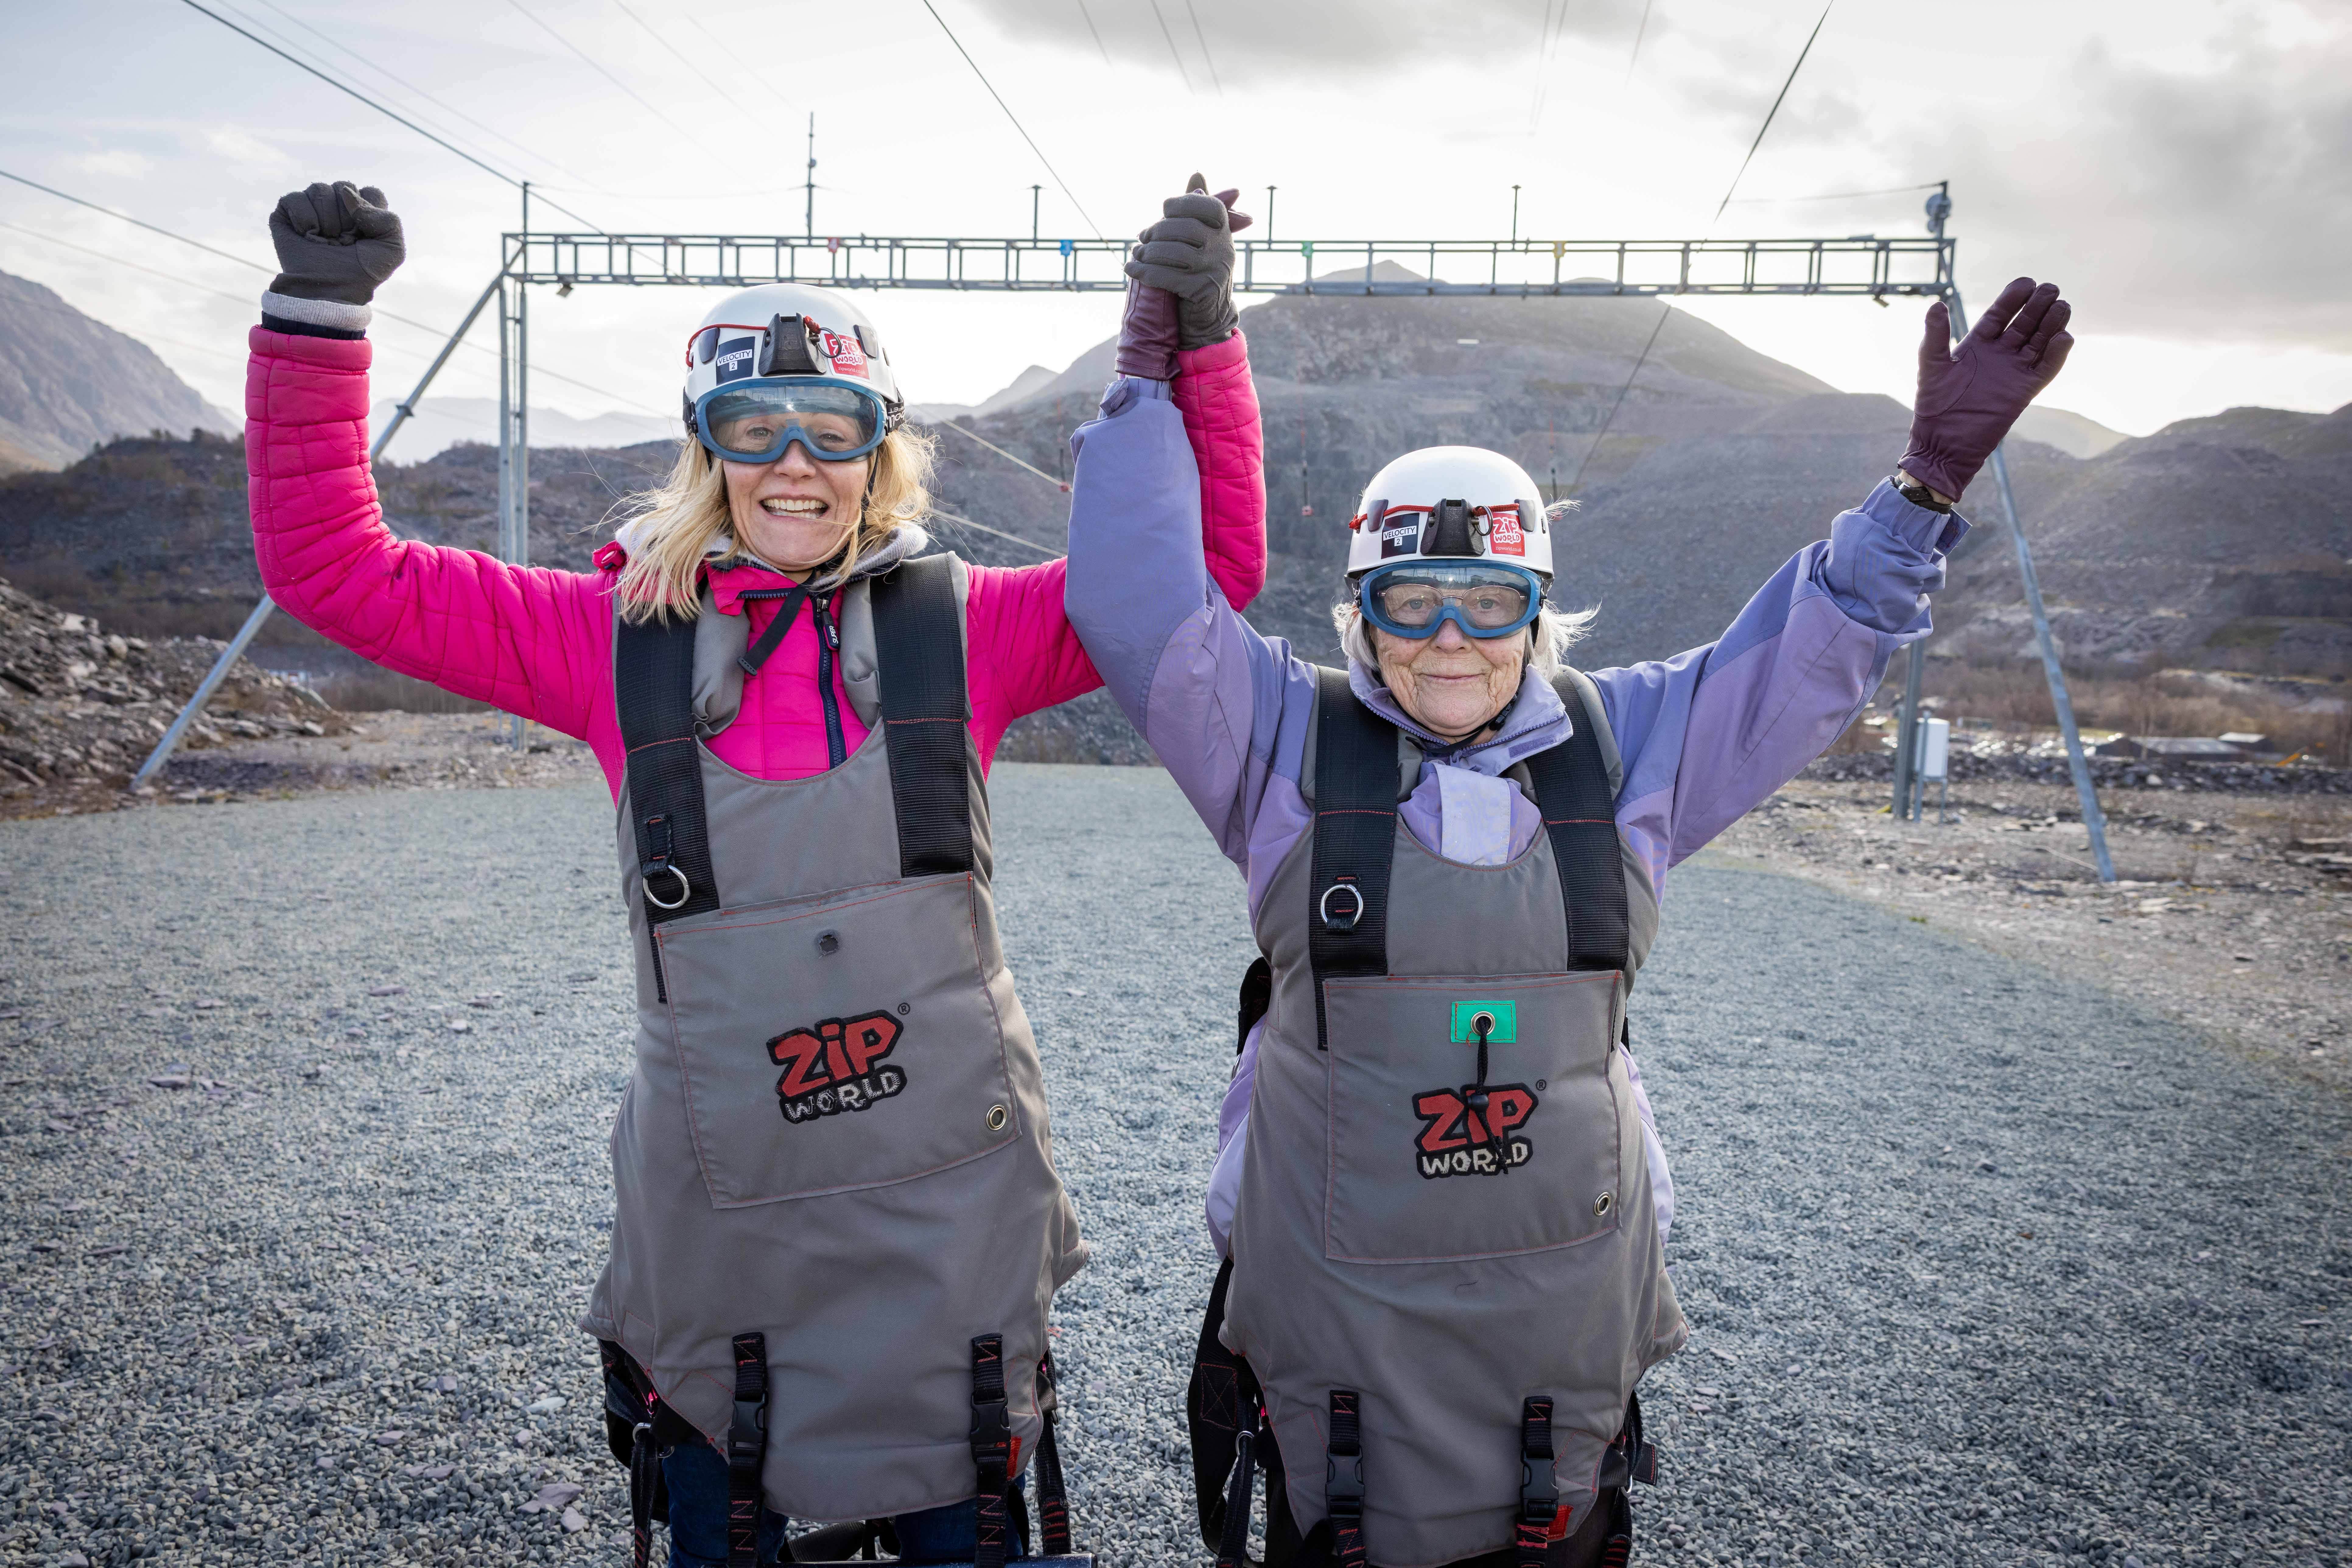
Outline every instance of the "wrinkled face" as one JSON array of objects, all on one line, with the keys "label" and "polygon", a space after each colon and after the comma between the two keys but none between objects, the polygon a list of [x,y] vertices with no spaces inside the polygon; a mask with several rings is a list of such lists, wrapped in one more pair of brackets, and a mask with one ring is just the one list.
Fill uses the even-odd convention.
[{"label": "wrinkled face", "polygon": [[1473,640],[1449,619],[1430,638],[1410,639],[1366,626],[1385,683],[1404,711],[1431,732],[1449,740],[1463,740],[1482,730],[1505,710],[1519,689],[1529,642],[1524,634]]},{"label": "wrinkled face", "polygon": [[813,458],[795,441],[772,463],[722,462],[736,539],[766,563],[795,577],[826,561],[838,550],[859,514],[872,455],[846,461],[823,463]]}]

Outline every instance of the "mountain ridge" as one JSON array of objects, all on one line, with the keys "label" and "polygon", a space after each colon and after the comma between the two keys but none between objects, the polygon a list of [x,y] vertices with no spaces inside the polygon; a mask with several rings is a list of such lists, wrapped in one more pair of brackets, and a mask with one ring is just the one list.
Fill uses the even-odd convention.
[{"label": "mountain ridge", "polygon": [[53,291],[28,279],[0,271],[0,470],[62,468],[106,439],[164,430],[236,435],[242,421],[206,402],[146,345],[74,308]]}]

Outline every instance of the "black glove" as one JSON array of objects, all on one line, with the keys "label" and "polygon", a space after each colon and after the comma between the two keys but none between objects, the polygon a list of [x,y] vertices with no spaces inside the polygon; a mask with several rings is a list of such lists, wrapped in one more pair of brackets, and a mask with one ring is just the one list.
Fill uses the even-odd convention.
[{"label": "black glove", "polygon": [[359,308],[368,305],[376,288],[400,266],[405,255],[401,222],[385,205],[382,190],[339,181],[331,185],[320,182],[283,196],[269,216],[269,227],[281,270],[271,285],[271,292],[291,298],[334,301]]},{"label": "black glove", "polygon": [[1145,286],[1164,290],[1177,299],[1179,347],[1189,350],[1217,343],[1232,336],[1238,325],[1233,295],[1235,252],[1232,236],[1253,220],[1229,208],[1238,190],[1208,195],[1203,177],[1192,175],[1186,195],[1164,201],[1162,220],[1145,231],[1125,268],[1127,275]]}]

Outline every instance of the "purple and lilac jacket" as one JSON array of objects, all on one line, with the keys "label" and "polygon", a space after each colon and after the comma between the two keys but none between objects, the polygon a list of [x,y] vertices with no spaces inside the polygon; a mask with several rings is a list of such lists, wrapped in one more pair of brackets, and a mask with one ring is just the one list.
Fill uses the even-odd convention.
[{"label": "purple and lilac jacket", "polygon": [[[1313,824],[1299,780],[1316,689],[1311,666],[1248,625],[1217,588],[1203,563],[1193,453],[1166,384],[1122,377],[1106,392],[1100,417],[1078,429],[1066,604],[1071,622],[1111,691],[1245,878],[1253,918],[1276,869]],[[1801,549],[1756,593],[1718,640],[1665,660],[1591,671],[1623,763],[1615,816],[1663,897],[1665,874],[1795,774],[1841,733],[1881,680],[1893,652],[1931,630],[1927,595],[1943,585],[1945,557],[1969,526],[1960,518],[1915,506],[1884,482],[1859,507],[1838,515],[1827,538]],[[1566,739],[1570,721],[1553,688],[1531,670],[1493,739],[1453,749],[1407,719],[1374,672],[1357,664],[1349,673],[1357,696],[1423,743],[1423,775],[1399,811],[1408,829],[1431,851],[1465,864],[1502,864],[1524,852],[1540,827],[1540,814],[1503,770]],[[1220,1114],[1220,1153],[1206,1201],[1211,1240],[1223,1252],[1236,1199],[1257,1042],[1255,1031],[1242,1052]],[[1644,1089],[1627,1058],[1647,1136],[1662,1236],[1672,1220],[1673,1184]]]}]

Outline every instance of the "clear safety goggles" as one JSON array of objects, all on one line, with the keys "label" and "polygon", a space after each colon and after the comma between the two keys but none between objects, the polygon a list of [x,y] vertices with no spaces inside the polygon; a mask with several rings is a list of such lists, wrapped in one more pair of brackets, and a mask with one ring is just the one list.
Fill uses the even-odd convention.
[{"label": "clear safety goggles", "polygon": [[1418,560],[1375,568],[1365,574],[1357,585],[1360,607],[1370,624],[1392,635],[1415,639],[1432,637],[1449,619],[1468,637],[1489,639],[1520,631],[1535,620],[1543,604],[1543,583],[1537,574],[1527,568],[1488,563]]},{"label": "clear safety goggles", "polygon": [[839,462],[864,457],[880,445],[888,429],[888,409],[880,395],[870,388],[828,378],[770,377],[725,384],[704,395],[695,405],[696,430],[704,447],[723,459],[751,463],[774,462],[796,441],[816,461]]}]

